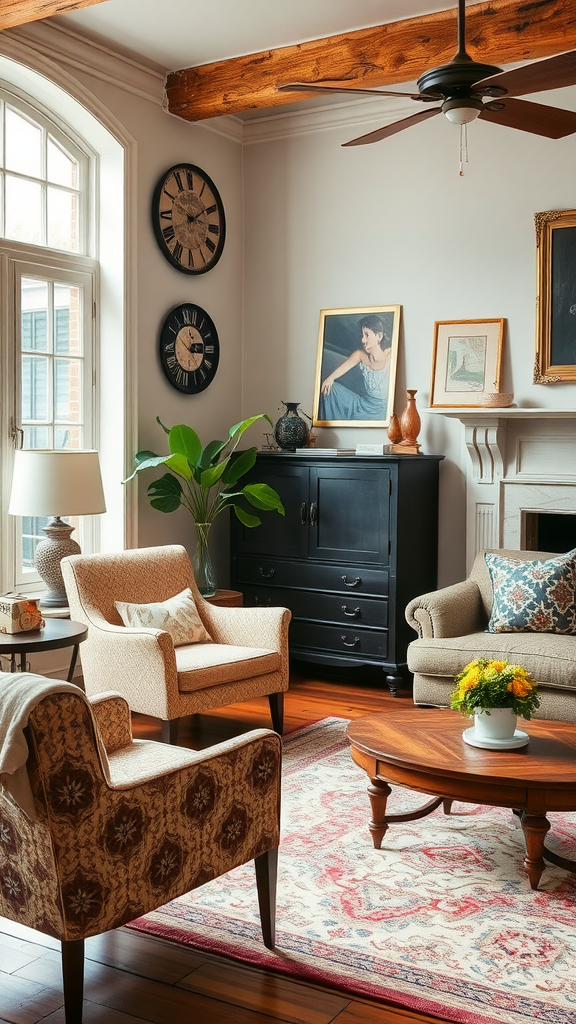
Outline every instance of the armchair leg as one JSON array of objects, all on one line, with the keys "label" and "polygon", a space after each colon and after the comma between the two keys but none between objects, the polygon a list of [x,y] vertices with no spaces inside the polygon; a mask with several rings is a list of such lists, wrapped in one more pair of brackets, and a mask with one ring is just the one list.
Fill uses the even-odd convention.
[{"label": "armchair leg", "polygon": [[178,732],[179,718],[167,721],[163,719],[161,723],[162,727],[162,742],[173,745],[177,745]]},{"label": "armchair leg", "polygon": [[82,1024],[84,965],[84,939],[61,941],[61,950],[65,1019],[65,1024]]},{"label": "armchair leg", "polygon": [[285,692],[277,692],[268,695],[273,730],[282,736],[283,730],[284,693]]},{"label": "armchair leg", "polygon": [[274,949],[275,941],[276,895],[277,880],[278,848],[276,847],[255,858],[255,864],[258,898],[262,932],[264,944],[268,949]]}]

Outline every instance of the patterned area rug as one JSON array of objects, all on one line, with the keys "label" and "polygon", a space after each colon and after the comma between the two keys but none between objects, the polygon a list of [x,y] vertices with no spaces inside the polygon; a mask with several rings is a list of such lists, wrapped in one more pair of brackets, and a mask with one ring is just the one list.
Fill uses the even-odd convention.
[{"label": "patterned area rug", "polygon": [[[523,868],[524,838],[510,810],[454,803],[452,816],[445,816],[440,808],[425,820],[391,826],[380,851],[374,851],[367,826],[370,813],[365,774],[352,762],[345,736],[346,721],[328,718],[285,738],[282,835],[277,912],[277,951],[269,953],[261,943],[253,866],[249,864],[132,923],[132,927],[188,945],[357,994],[363,994],[467,1024],[528,1024],[576,1024],[576,876],[550,865],[545,870],[538,893],[531,890]],[[551,814],[550,845],[568,857],[576,846],[576,815]],[[395,788],[388,809],[399,812],[416,807],[426,798]]]}]

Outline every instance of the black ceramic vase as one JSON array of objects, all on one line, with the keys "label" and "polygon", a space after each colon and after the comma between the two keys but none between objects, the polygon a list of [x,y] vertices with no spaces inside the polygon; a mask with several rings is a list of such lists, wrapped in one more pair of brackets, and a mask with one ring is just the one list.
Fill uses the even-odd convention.
[{"label": "black ceramic vase", "polygon": [[309,432],[306,422],[298,414],[299,403],[282,402],[286,409],[286,411],[278,421],[275,426],[274,435],[277,443],[281,450],[286,451],[293,451],[298,447],[302,447],[306,446]]}]

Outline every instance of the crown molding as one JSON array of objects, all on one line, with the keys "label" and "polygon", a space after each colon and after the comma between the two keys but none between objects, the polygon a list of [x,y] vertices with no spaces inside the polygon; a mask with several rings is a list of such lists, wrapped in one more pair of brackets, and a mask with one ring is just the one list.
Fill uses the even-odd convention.
[{"label": "crown molding", "polygon": [[358,135],[362,134],[362,127],[372,127],[376,120],[380,125],[385,125],[415,112],[414,101],[394,100],[376,98],[353,99],[318,107],[281,113],[255,118],[243,123],[243,145],[250,145],[276,141],[285,138],[341,128],[349,128]]},{"label": "crown molding", "polygon": [[159,67],[142,64],[72,30],[46,22],[40,21],[1,33],[2,39],[12,39],[43,57],[47,57],[56,63],[88,74],[102,81],[110,82],[126,91],[158,105],[163,104],[165,74]]}]

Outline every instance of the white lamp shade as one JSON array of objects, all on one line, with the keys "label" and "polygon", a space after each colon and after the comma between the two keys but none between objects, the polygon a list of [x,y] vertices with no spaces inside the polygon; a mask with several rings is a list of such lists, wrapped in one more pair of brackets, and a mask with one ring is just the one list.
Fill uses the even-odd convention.
[{"label": "white lamp shade", "polygon": [[26,516],[75,516],[102,513],[106,511],[99,461],[98,451],[61,449],[57,450],[19,450],[15,452],[15,458],[10,502],[8,512],[13,515]]}]

